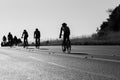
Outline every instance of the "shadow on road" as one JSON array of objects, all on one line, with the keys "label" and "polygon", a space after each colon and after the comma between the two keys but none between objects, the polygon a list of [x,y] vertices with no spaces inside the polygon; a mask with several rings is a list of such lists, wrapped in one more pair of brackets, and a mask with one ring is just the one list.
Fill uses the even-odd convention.
[{"label": "shadow on road", "polygon": [[25,48],[28,49],[36,49],[34,48]]},{"label": "shadow on road", "polygon": [[[50,50],[47,48],[40,48],[37,50]],[[33,49],[33,50],[37,48],[26,48],[29,49]]]},{"label": "shadow on road", "polygon": [[78,55],[89,55],[86,53],[76,53],[74,52],[69,54]]},{"label": "shadow on road", "polygon": [[47,48],[40,48],[40,50],[50,50]]}]

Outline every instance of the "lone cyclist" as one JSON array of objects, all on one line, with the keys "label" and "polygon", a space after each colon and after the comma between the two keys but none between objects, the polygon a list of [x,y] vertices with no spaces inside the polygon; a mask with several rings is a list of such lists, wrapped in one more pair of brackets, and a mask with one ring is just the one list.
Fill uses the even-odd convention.
[{"label": "lone cyclist", "polygon": [[21,38],[24,38],[24,49],[27,45],[28,47],[28,32],[25,30],[24,30]]},{"label": "lone cyclist", "polygon": [[[62,34],[62,32],[64,32],[63,37],[63,44],[66,44],[66,41],[69,41],[70,43],[69,35],[70,37],[70,30],[66,23],[63,23],[61,28],[59,38],[61,38]],[[65,51],[65,47],[64,50],[62,51]]]},{"label": "lone cyclist", "polygon": [[36,46],[35,44],[36,48],[39,48],[40,44],[40,39],[41,35],[39,30],[38,29],[37,27],[35,31],[34,30],[34,35]]},{"label": "lone cyclist", "polygon": [[12,32],[9,32],[8,37],[8,42],[10,47],[14,46],[13,45],[13,37],[11,33]]}]

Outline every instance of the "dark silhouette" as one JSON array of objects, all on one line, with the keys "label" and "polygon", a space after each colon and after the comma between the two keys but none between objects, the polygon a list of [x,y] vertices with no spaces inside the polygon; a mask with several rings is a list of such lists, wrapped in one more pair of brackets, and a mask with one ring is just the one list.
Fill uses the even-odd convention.
[{"label": "dark silhouette", "polygon": [[39,48],[40,44],[40,39],[41,35],[39,30],[38,29],[37,27],[36,30],[34,32],[35,44],[36,48]]},{"label": "dark silhouette", "polygon": [[4,34],[3,38],[3,42],[6,42],[7,40],[6,36]]},{"label": "dark silhouette", "polygon": [[8,38],[8,42],[10,47],[14,46],[13,45],[13,37],[11,33],[9,31]]},{"label": "dark silhouette", "polygon": [[14,36],[13,41],[14,41],[14,45],[17,46],[18,42],[18,40],[16,36]]},{"label": "dark silhouette", "polygon": [[24,42],[22,43],[24,43],[23,47],[26,48],[24,47],[28,47],[28,32],[25,30],[24,30],[21,38],[24,38]]},{"label": "dark silhouette", "polygon": [[2,39],[3,41],[1,43],[2,48],[4,46],[8,46],[12,47],[13,45],[17,46],[19,43],[23,43],[22,42],[20,38],[18,40],[16,36],[15,35],[13,39],[11,32],[10,34],[9,32],[8,37],[8,41],[7,43],[7,39],[5,35],[4,35]]},{"label": "dark silhouette", "polygon": [[17,44],[22,43],[21,39],[19,37],[17,40]]},{"label": "dark silhouette", "polygon": [[[70,45],[70,37],[69,39],[70,34],[70,30],[66,23],[63,23],[61,28],[59,37],[60,39],[62,35],[62,31],[64,33],[63,36],[63,45],[67,44],[68,41]],[[62,51],[66,51],[66,49],[64,45],[64,50]],[[67,42],[66,43],[66,41],[67,41]]]},{"label": "dark silhouette", "polygon": [[1,46],[5,46],[7,42],[7,39],[5,35],[4,35],[2,39],[4,41],[1,42]]}]

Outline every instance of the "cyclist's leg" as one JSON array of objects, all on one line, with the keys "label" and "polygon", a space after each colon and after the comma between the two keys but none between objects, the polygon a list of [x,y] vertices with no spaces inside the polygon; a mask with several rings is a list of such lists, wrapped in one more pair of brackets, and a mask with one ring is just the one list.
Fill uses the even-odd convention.
[{"label": "cyclist's leg", "polygon": [[68,37],[68,43],[71,49],[71,42],[69,36]]},{"label": "cyclist's leg", "polygon": [[26,37],[26,45],[28,49],[28,39]]},{"label": "cyclist's leg", "polygon": [[69,36],[66,36],[66,46],[68,50],[69,47]]},{"label": "cyclist's leg", "polygon": [[64,39],[62,42],[62,50],[64,53]]},{"label": "cyclist's leg", "polygon": [[64,50],[66,51],[67,46],[66,41],[67,41],[67,37],[68,36],[64,35],[64,39],[63,44],[64,42]]},{"label": "cyclist's leg", "polygon": [[24,38],[24,47],[28,47],[28,42],[27,38]]},{"label": "cyclist's leg", "polygon": [[12,47],[12,41],[10,39],[9,45],[10,43],[10,47]]},{"label": "cyclist's leg", "polygon": [[40,47],[39,46],[38,38],[36,38],[36,48]]},{"label": "cyclist's leg", "polygon": [[11,47],[12,47],[14,43],[13,44],[13,39],[11,39]]},{"label": "cyclist's leg", "polygon": [[25,38],[24,39],[23,46],[25,49],[26,43]]},{"label": "cyclist's leg", "polygon": [[69,34],[67,37],[67,50],[69,54],[71,50],[71,45],[69,37]]},{"label": "cyclist's leg", "polygon": [[38,38],[38,49],[40,46],[40,38]]},{"label": "cyclist's leg", "polygon": [[65,39],[63,34],[62,46],[62,51],[65,52]]},{"label": "cyclist's leg", "polygon": [[35,38],[35,46],[37,49],[37,38]]}]

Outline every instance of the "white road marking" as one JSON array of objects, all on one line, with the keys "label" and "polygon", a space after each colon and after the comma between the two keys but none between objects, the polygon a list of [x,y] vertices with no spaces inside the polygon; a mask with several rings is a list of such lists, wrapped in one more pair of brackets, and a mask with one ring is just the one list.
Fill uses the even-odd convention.
[{"label": "white road marking", "polygon": [[90,59],[102,61],[115,62],[120,63],[120,60],[110,59],[101,58],[93,57],[89,56],[91,55],[85,56],[72,55],[68,54],[70,55],[60,54],[56,54],[59,55],[67,56],[71,57],[82,58]]},{"label": "white road marking", "polygon": [[[98,75],[99,76],[107,77],[107,78],[114,78],[114,79],[117,79],[115,76],[112,75],[104,75],[104,74],[100,74],[100,73],[88,72],[88,71],[80,70],[81,69],[72,68],[65,66],[53,62],[50,62],[38,58],[30,56],[29,58],[33,59],[38,61],[44,62],[44,63],[51,64],[51,65],[54,65],[59,67],[66,68],[66,69],[71,69],[71,70],[80,71],[85,73],[92,74],[92,75]],[[113,62],[120,62],[120,61],[117,61],[117,60],[108,60],[108,59],[101,59],[99,58],[99,59],[98,58],[88,58],[89,59],[103,60],[103,61],[113,61]],[[6,58],[3,58],[3,59],[7,59],[7,55]],[[74,56],[74,57],[78,57],[78,56]],[[71,55],[72,58],[73,56]],[[68,56],[67,54],[66,56]],[[29,53],[29,52],[28,52]],[[69,55],[70,56],[70,55]],[[2,59],[2,58],[1,59]]]},{"label": "white road marking", "polygon": [[66,68],[68,67],[64,66],[51,62],[45,61],[41,59],[40,59],[30,56],[30,58],[34,59],[38,61],[39,61],[50,64],[61,67]]},{"label": "white road marking", "polygon": [[77,71],[82,71],[80,72],[87,73],[93,75],[101,76],[114,79],[118,79],[114,76],[112,75],[107,75],[98,73],[90,72],[78,69],[74,68],[72,68],[65,66],[52,62],[45,61],[41,59],[39,59],[35,57],[30,56],[29,58],[31,58],[35,60],[49,64],[53,65],[64,68]]},{"label": "white road marking", "polygon": [[[74,55],[68,54],[70,55],[64,54],[61,53],[63,52],[49,52],[50,53],[54,53],[52,54],[57,53],[59,53],[57,55],[67,56],[71,57],[82,58],[88,57],[85,59],[92,59],[96,60],[103,61],[113,62],[120,63],[120,60],[110,59],[98,58],[93,57],[93,58],[89,56],[85,55],[87,56],[82,56]],[[44,52],[48,53],[46,51],[42,51]],[[35,51],[33,51],[31,52],[30,50],[31,53]],[[1,59],[3,59],[2,57]],[[37,49],[36,48],[36,50],[37,50]],[[10,52],[10,51],[9,50],[9,52]]]},{"label": "white road marking", "polygon": [[117,60],[109,59],[97,58],[90,58],[93,59],[98,60],[111,62],[115,62],[120,63],[120,60]]}]

